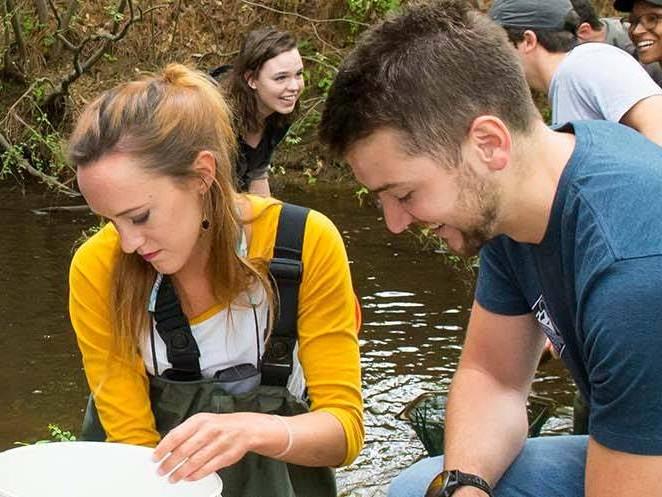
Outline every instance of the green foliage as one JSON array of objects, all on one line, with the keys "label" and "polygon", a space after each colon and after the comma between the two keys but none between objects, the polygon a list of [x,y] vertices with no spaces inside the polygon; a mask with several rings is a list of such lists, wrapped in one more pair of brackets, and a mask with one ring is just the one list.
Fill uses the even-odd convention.
[{"label": "green foliage", "polygon": [[359,20],[366,20],[372,12],[378,15],[382,15],[400,6],[400,0],[347,0],[347,5],[351,14]]},{"label": "green foliage", "polygon": [[32,443],[19,441],[20,442],[14,442],[15,445],[24,446],[35,444],[38,444],[54,442],[65,442],[76,441],[77,437],[69,431],[63,430],[59,425],[50,423],[48,426],[50,437],[49,439],[38,440]]},{"label": "green foliage", "polygon": [[106,12],[115,23],[119,23],[123,21],[125,17],[123,13],[118,11],[116,5],[108,5],[103,8]]},{"label": "green foliage", "polygon": [[362,207],[366,196],[369,194],[369,190],[364,186],[359,187],[354,193],[354,195],[357,199],[359,203],[359,207],[360,205]]},{"label": "green foliage", "polygon": [[22,27],[24,35],[29,36],[35,31],[40,30],[43,26],[35,18],[29,15],[25,15],[22,19]]},{"label": "green foliage", "polygon": [[474,277],[476,270],[479,266],[479,260],[477,256],[471,257],[464,257],[456,255],[450,252],[445,242],[434,233],[433,230],[427,227],[418,227],[408,230],[418,242],[423,250],[428,251],[432,251],[442,256],[446,264],[461,273]]},{"label": "green foliage", "polygon": [[26,97],[32,116],[32,125],[23,120],[22,124],[24,129],[22,138],[0,156],[0,180],[12,172],[20,169],[19,164],[23,161],[27,161],[36,169],[52,176],[59,176],[68,166],[63,145],[65,140],[59,131],[52,125],[47,116],[40,106],[46,95],[49,87],[46,80],[38,80],[32,85],[30,93]]},{"label": "green foliage", "polygon": [[[401,6],[400,0],[346,0],[348,10],[349,18],[360,23],[372,23],[378,18],[382,17],[387,13]],[[350,28],[350,34],[354,37],[358,34],[361,29],[361,24],[353,24]]]},{"label": "green foliage", "polygon": [[285,168],[281,165],[277,165],[271,164],[268,166],[269,174],[272,175],[283,175],[287,174]]},{"label": "green foliage", "polygon": [[42,42],[44,47],[48,48],[54,45],[56,41],[55,37],[53,35],[49,34],[44,37]]},{"label": "green foliage", "polygon": [[335,77],[340,60],[338,56],[332,57],[325,55],[318,51],[309,40],[303,40],[299,45],[299,49],[306,62],[304,70],[304,80],[306,81],[307,89],[304,95],[309,98],[302,99],[300,105],[301,109],[298,119],[294,122],[285,139],[285,143],[290,146],[300,145],[305,137],[314,132],[321,118],[321,108]]},{"label": "green foliage", "polygon": [[312,186],[312,185],[316,184],[317,180],[316,172],[312,169],[310,168],[306,168],[303,172],[303,174],[306,178],[307,184]]},{"label": "green foliage", "polygon": [[65,431],[56,424],[49,424],[48,427],[52,440],[58,442],[75,441],[77,440],[76,436],[69,431]]}]

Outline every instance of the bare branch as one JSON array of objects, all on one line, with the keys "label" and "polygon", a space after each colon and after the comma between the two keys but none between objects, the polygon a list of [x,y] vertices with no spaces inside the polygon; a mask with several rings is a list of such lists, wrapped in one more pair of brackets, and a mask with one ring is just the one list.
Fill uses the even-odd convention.
[{"label": "bare branch", "polygon": [[330,69],[336,73],[338,73],[338,69],[337,67],[333,65],[323,61],[315,57],[307,56],[302,56],[302,59],[310,61],[320,65],[329,69]]},{"label": "bare branch", "polygon": [[238,54],[240,50],[234,50],[234,51],[222,53],[214,52],[208,52],[203,54],[197,53],[190,55],[197,60],[198,67],[202,65],[203,61],[210,57],[214,56],[223,59],[227,57],[234,56]]},{"label": "bare branch", "polygon": [[311,23],[328,23],[341,22],[367,27],[369,26],[369,24],[358,21],[351,19],[342,18],[322,19],[317,19],[308,17],[295,12],[285,11],[279,10],[259,3],[253,2],[249,0],[241,0],[243,3],[267,10],[273,12],[285,15],[289,15],[297,17],[307,21]]},{"label": "bare branch", "polygon": [[0,120],[0,124],[4,124],[7,119],[14,111],[21,102],[30,95],[35,88],[39,85],[45,82],[49,82],[52,88],[54,86],[51,80],[47,78],[39,78],[32,82],[26,91],[17,99],[16,99],[12,105],[7,111],[4,117]]},{"label": "bare branch", "polygon": [[[57,86],[53,94],[49,95],[48,100],[52,100],[58,95],[64,94],[68,91],[68,87],[94,65],[106,52],[112,43],[118,42],[126,36],[131,25],[142,20],[144,13],[139,7],[135,13],[133,0],[120,0],[118,7],[118,12],[122,12],[128,6],[129,14],[128,18],[123,25],[118,21],[114,21],[111,33],[101,33],[87,37],[77,45],[69,43],[66,47],[74,53],[74,60],[73,58],[74,69],[66,76],[62,80]],[[102,41],[101,46],[86,59],[81,61],[82,52],[85,46],[90,42]],[[149,12],[161,8],[168,7],[167,3],[149,8],[144,12]]]},{"label": "bare branch", "polygon": [[301,117],[299,117],[292,127],[292,132],[298,132],[303,124],[306,120],[309,115],[318,107],[318,105],[324,102],[324,97],[317,97],[315,100]]},{"label": "bare branch", "polygon": [[175,18],[173,24],[172,30],[170,36],[170,44],[167,52],[172,52],[174,46],[175,38],[179,22],[181,7],[181,0],[177,0],[177,3],[175,7]]},{"label": "bare branch", "polygon": [[35,209],[32,209],[32,212],[38,215],[44,215],[50,212],[89,212],[91,211],[88,205],[73,205],[71,206],[52,206]]},{"label": "bare branch", "polygon": [[10,17],[12,28],[14,32],[14,36],[19,52],[20,57],[22,62],[27,62],[27,51],[25,43],[20,15],[19,11],[14,4],[14,0],[5,0],[6,10]]},{"label": "bare branch", "polygon": [[57,24],[57,31],[61,31],[61,19],[57,10],[57,8],[54,3],[53,0],[48,0],[48,3],[51,10],[56,20]]},{"label": "bare branch", "polygon": [[[25,158],[15,156],[17,165],[31,175],[37,178],[50,186],[55,188],[63,193],[72,197],[79,197],[81,194],[63,184],[56,179],[34,168]],[[0,148],[7,152],[11,151],[14,147],[0,131]]]}]

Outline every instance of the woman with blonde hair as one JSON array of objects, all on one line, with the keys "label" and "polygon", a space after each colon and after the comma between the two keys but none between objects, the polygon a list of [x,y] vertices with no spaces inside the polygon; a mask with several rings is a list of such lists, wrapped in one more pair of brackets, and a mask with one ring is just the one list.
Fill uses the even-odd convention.
[{"label": "woman with blonde hair", "polygon": [[[78,186],[92,210],[109,222],[77,250],[70,268],[70,312],[91,393],[82,438],[154,446],[162,475],[177,467],[169,479],[198,479],[216,470],[224,480],[224,496],[336,496],[332,467],[349,464],[362,448],[363,430],[357,329],[359,320],[345,250],[337,229],[321,213],[283,204],[271,198],[236,194],[231,178],[236,144],[227,103],[205,75],[180,65],[170,65],[159,75],[120,85],[104,93],[84,110],[70,140],[70,157],[77,170]],[[285,212],[298,213],[300,262],[279,253],[280,221]],[[283,270],[290,280],[276,277],[279,291],[273,291],[268,268]],[[282,305],[294,295],[294,310]]]}]

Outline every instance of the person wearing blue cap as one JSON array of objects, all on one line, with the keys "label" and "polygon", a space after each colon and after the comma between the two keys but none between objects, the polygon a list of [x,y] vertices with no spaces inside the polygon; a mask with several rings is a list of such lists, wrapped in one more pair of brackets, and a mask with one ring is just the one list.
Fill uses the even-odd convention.
[{"label": "person wearing blue cap", "polygon": [[[625,125],[602,120],[574,121],[557,128],[548,127],[535,106],[519,60],[503,30],[463,0],[438,0],[412,5],[368,30],[342,63],[330,89],[320,124],[320,139],[335,156],[345,158],[357,180],[380,200],[387,229],[397,234],[415,226],[426,227],[445,241],[450,250],[465,255],[480,253],[479,275],[462,353],[453,378],[445,411],[444,456],[423,459],[399,475],[389,487],[389,497],[662,497],[662,360],[662,148]],[[589,434],[527,438],[526,404],[545,338],[550,338],[590,407]]]},{"label": "person wearing blue cap", "polygon": [[640,60],[645,63],[656,63],[662,67],[662,0],[615,0],[614,4],[614,8],[621,11],[630,13],[628,30],[630,37],[635,45]]},{"label": "person wearing blue cap", "polygon": [[591,0],[571,0],[574,9],[579,17],[579,24],[577,28],[577,36],[579,43],[595,42],[608,43],[627,52],[642,64],[645,70],[658,85],[662,87],[662,66],[658,62],[646,63],[641,62],[636,48],[629,34],[631,27],[628,19],[619,17],[599,17]]},{"label": "person wearing blue cap", "polygon": [[586,43],[578,46],[575,32],[579,19],[569,0],[494,0],[488,15],[506,31],[510,40],[515,46],[524,68],[527,79],[531,87],[547,94],[552,112],[552,125],[559,125],[572,120],[602,119],[621,123],[631,127],[657,143],[662,144],[662,126],[659,117],[662,113],[662,90],[636,61],[626,53],[610,45],[598,43]]}]

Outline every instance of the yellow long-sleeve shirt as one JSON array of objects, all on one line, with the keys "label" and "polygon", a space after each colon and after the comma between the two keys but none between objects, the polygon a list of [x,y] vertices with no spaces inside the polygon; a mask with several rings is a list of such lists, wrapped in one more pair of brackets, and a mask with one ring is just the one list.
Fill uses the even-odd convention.
[{"label": "yellow long-sleeve shirt", "polygon": [[[352,463],[362,447],[364,435],[359,354],[357,332],[359,318],[346,255],[341,236],[330,220],[316,211],[310,211],[306,225],[302,257],[304,272],[299,294],[298,325],[298,358],[302,366],[312,410],[329,412],[339,420],[345,431],[347,451],[343,465]],[[119,250],[119,235],[109,223],[78,249],[71,264],[69,309],[71,319],[82,355],[86,376],[109,441],[154,446],[160,439],[150,405],[148,379],[142,358],[137,354],[129,363],[108,360],[112,345],[109,301],[113,256]],[[248,196],[252,209],[251,236],[248,251],[249,258],[271,259],[275,242],[277,223],[281,207],[277,200]]]}]

